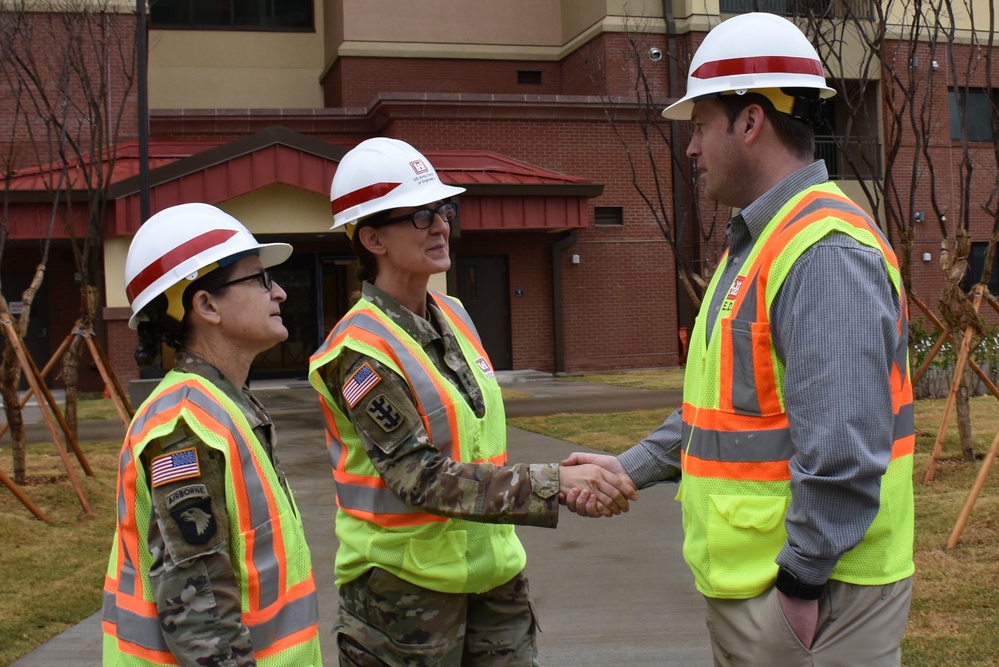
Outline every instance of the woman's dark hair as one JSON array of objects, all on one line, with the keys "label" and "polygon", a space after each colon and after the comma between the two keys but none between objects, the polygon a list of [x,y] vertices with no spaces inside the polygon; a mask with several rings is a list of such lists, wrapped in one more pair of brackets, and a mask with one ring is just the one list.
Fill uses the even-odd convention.
[{"label": "woman's dark hair", "polygon": [[168,301],[164,294],[159,295],[143,308],[146,320],[140,321],[137,326],[138,342],[133,356],[136,363],[140,368],[151,367],[161,360],[161,344],[165,343],[175,349],[180,349],[184,344],[189,334],[187,316],[192,306],[193,296],[197,291],[202,290],[215,294],[224,292],[229,287],[219,287],[230,280],[237,262],[233,262],[216,269],[198,278],[185,288],[182,298],[184,313],[184,320],[180,322],[167,315]]},{"label": "woman's dark hair", "polygon": [[[801,159],[812,159],[815,154],[815,133],[812,126],[807,122],[793,118],[787,114],[776,110],[769,98],[758,93],[748,92],[743,95],[720,95],[716,98],[722,105],[730,124],[730,129],[742,111],[747,107],[753,104],[758,104],[764,111],[765,115],[773,126],[778,139]],[[797,91],[786,90],[789,93]]]},{"label": "woman's dark hair", "polygon": [[356,275],[359,281],[365,281],[373,283],[377,276],[378,272],[377,262],[375,256],[369,251],[364,246],[360,239],[360,229],[370,223],[373,223],[387,216],[389,212],[385,212],[363,219],[358,223],[351,240],[351,246],[359,261],[359,265]]}]

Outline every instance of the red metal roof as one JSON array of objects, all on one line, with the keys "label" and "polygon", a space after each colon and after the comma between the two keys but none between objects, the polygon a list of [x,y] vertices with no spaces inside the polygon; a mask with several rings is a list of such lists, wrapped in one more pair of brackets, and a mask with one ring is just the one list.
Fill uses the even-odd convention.
[{"label": "red metal roof", "polygon": [[[156,211],[178,203],[193,201],[219,203],[278,182],[327,197],[332,176],[346,148],[283,128],[273,128],[230,142],[187,140],[150,140],[149,145],[150,209]],[[603,186],[589,179],[563,174],[487,151],[423,151],[444,182],[467,188],[462,198],[462,230],[509,229],[518,230],[586,227],[588,220],[586,200],[601,193]],[[139,198],[139,152],[137,142],[131,141],[117,145],[110,177],[108,235],[132,235],[140,225]],[[45,236],[40,205],[59,176],[57,169],[45,167],[18,171],[10,182],[16,198],[39,210],[10,228],[14,238],[36,238]],[[82,190],[86,170],[74,162],[70,167],[67,190]]]}]

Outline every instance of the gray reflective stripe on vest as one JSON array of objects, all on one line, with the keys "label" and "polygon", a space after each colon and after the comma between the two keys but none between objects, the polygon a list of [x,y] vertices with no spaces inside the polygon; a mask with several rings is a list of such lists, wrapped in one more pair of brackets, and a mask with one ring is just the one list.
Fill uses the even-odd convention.
[{"label": "gray reflective stripe on vest", "polygon": [[318,604],[317,597],[314,593],[284,604],[276,615],[268,620],[259,622],[248,626],[254,648],[260,648],[270,646],[284,638],[318,623]]},{"label": "gray reflective stripe on vest", "polygon": [[[754,358],[753,341],[751,331],[740,331],[740,335],[736,335],[736,330],[733,325],[732,338],[733,359],[746,360],[746,363],[741,363],[738,368],[733,367],[731,372],[732,394],[731,398],[733,406],[740,406],[736,411],[741,414],[762,415],[759,405],[759,400],[755,380],[755,372],[756,362]],[[741,320],[733,320],[732,325],[736,322]],[[758,284],[754,280],[752,285]]]},{"label": "gray reflective stripe on vest", "polygon": [[418,511],[408,506],[394,493],[386,487],[375,488],[363,485],[337,482],[336,489],[338,503],[345,508],[358,510],[380,514],[405,514],[414,513]]},{"label": "gray reflective stripe on vest", "polygon": [[755,431],[742,431],[730,432],[710,430],[687,425],[690,436],[686,454],[703,460],[742,463],[750,463],[789,460],[795,451],[789,429],[771,429]]},{"label": "gray reflective stripe on vest", "polygon": [[[250,512],[249,523],[254,529],[272,520],[271,513],[266,498],[264,481],[259,476],[250,447],[230,415],[217,401],[214,396],[191,384],[178,384],[166,390],[147,405],[145,410],[134,418],[132,430],[140,433],[144,431],[146,422],[154,415],[174,408],[186,401],[198,406],[219,423],[222,429],[228,432],[235,442],[242,466],[242,476],[239,481],[246,487],[246,497]],[[251,558],[260,577],[260,607],[266,607],[276,601],[283,585],[279,578],[280,570],[274,543],[274,534],[272,530],[255,532]]]},{"label": "gray reflective stripe on vest", "polygon": [[[123,542],[117,534],[119,540],[118,549],[122,564],[119,574],[119,580],[118,589],[131,595],[135,595],[137,573],[128,550],[123,548]],[[124,474],[131,462],[131,447],[123,447],[119,458],[119,474],[118,479],[122,479]],[[117,496],[117,517],[124,517],[128,511],[124,492],[122,489]]]},{"label": "gray reflective stripe on vest", "polygon": [[104,620],[116,625],[115,636],[119,639],[147,649],[156,651],[171,652],[165,641],[158,617],[149,617],[143,616],[117,606],[114,594],[105,592],[103,600],[102,615]]},{"label": "gray reflective stripe on vest", "polygon": [[[684,423],[684,441],[690,442],[686,454],[703,460],[739,463],[754,463],[785,460],[789,460],[794,453],[794,444],[788,428],[729,432],[693,427]],[[893,419],[893,441],[913,435],[914,405],[908,404],[902,406]]]},{"label": "gray reflective stripe on vest", "polygon": [[348,326],[373,334],[385,342],[391,349],[400,364],[408,382],[429,422],[429,435],[431,443],[448,458],[456,458],[453,454],[452,449],[456,440],[451,431],[448,415],[433,377],[404,343],[400,341],[394,333],[373,315],[359,310],[352,315],[337,328],[335,336]]},{"label": "gray reflective stripe on vest", "polygon": [[895,415],[894,419],[893,438],[896,440],[914,435],[914,403],[910,403],[900,406],[899,412]]},{"label": "gray reflective stripe on vest", "polygon": [[431,293],[435,300],[440,303],[444,303],[446,307],[458,317],[470,331],[474,334],[477,339],[481,340],[476,328],[469,314],[452,299],[444,294],[436,291]]}]

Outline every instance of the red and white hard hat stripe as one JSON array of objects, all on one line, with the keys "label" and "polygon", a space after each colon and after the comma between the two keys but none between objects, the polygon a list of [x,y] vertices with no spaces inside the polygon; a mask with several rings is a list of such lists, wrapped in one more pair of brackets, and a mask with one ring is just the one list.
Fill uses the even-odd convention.
[{"label": "red and white hard hat stripe", "polygon": [[784,56],[765,56],[760,56],[726,59],[706,62],[699,66],[690,76],[704,80],[725,76],[731,76],[749,74],[803,74],[824,77],[822,65],[818,60],[804,57]]},{"label": "red and white hard hat stripe", "polygon": [[367,202],[390,193],[401,185],[401,183],[378,182],[364,187],[346,194],[331,201],[331,207],[334,214],[335,215],[350,208]]},{"label": "red and white hard hat stripe", "polygon": [[135,299],[157,280],[184,262],[213,247],[221,245],[239,232],[233,229],[216,229],[197,236],[183,243],[160,257],[141,270],[126,287],[126,293],[130,303],[134,303]]}]

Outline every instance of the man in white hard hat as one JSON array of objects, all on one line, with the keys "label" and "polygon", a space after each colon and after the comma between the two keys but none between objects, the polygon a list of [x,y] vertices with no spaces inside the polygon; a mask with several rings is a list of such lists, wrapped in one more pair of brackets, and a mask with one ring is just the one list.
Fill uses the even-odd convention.
[{"label": "man in white hard hat", "polygon": [[[821,100],[833,96],[814,48],[795,25],[776,15],[752,13],[726,20],[708,34],[691,62],[686,95],[663,112],[667,118],[692,120],[692,137],[688,149],[707,197],[738,211],[728,225],[728,249],[707,291],[691,340],[682,407],[644,440],[617,457],[574,453],[570,462],[597,462],[632,479],[639,488],[680,477],[685,533],[684,556],[707,603],[715,665],[832,665],[897,666],[911,597],[913,526],[912,459],[914,440],[912,397],[907,354],[907,309],[896,258],[878,226],[829,179],[823,161],[814,159],[814,124],[822,120]],[[582,509],[587,493],[570,496],[569,506]]]}]

